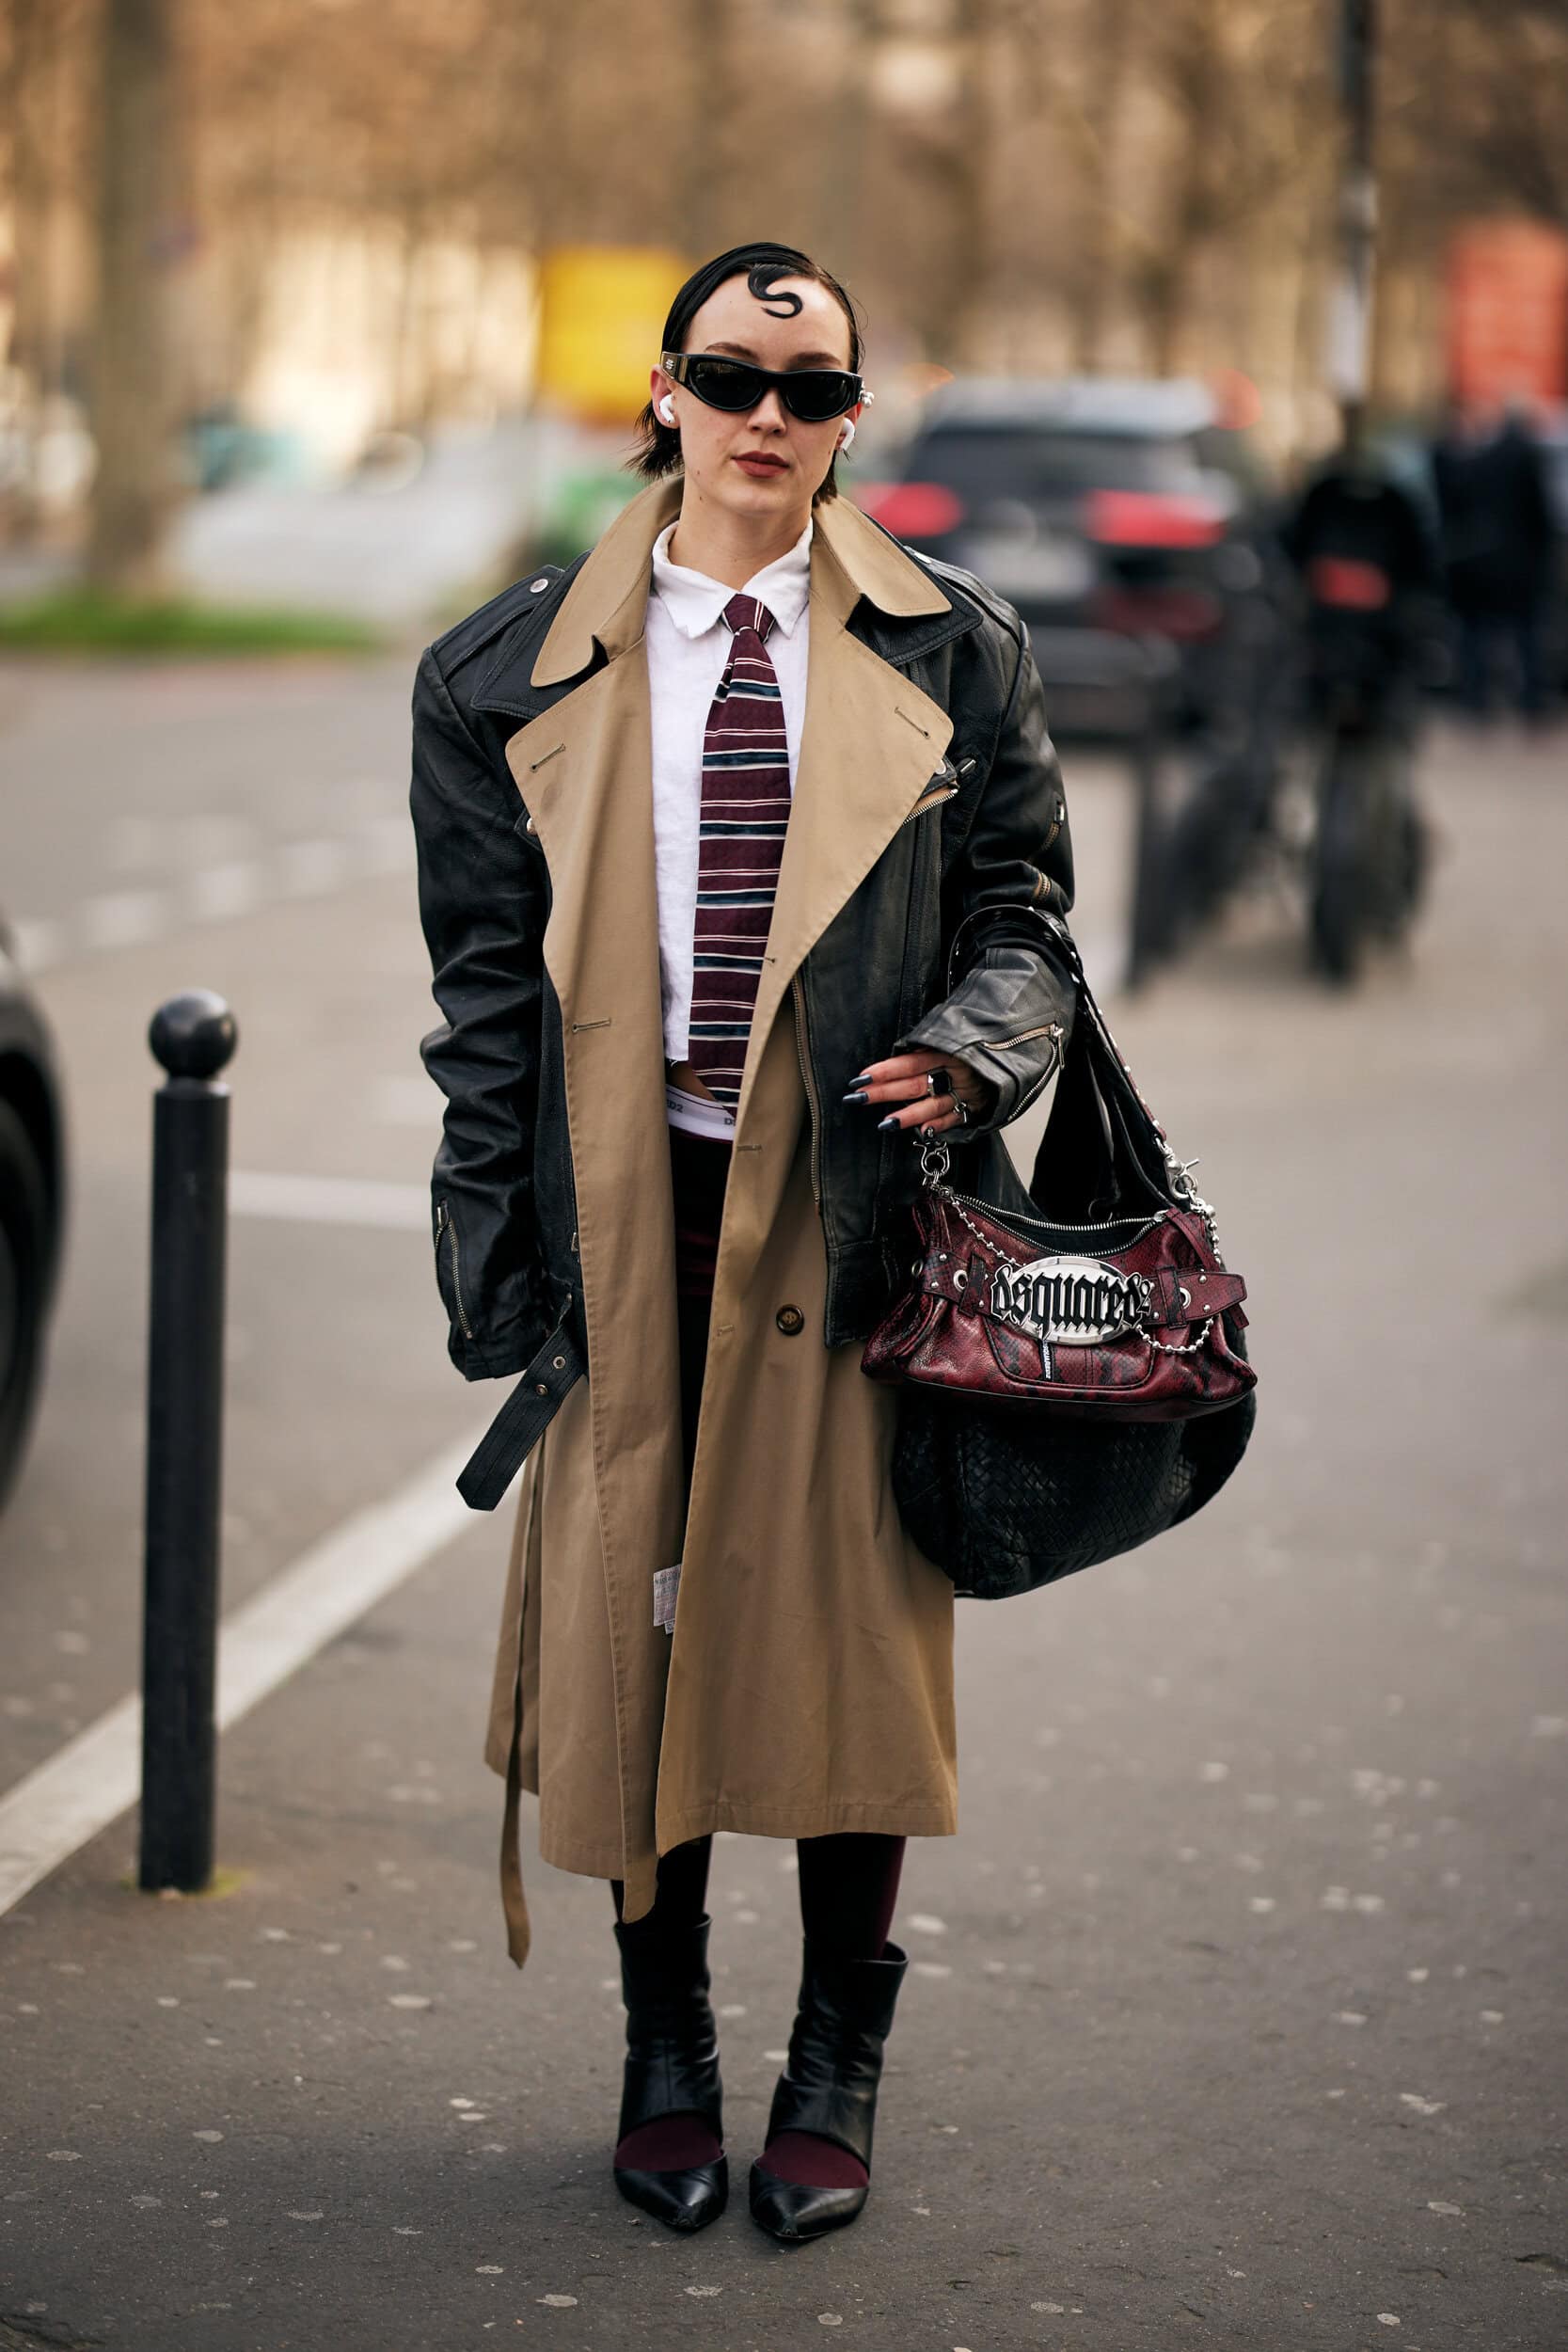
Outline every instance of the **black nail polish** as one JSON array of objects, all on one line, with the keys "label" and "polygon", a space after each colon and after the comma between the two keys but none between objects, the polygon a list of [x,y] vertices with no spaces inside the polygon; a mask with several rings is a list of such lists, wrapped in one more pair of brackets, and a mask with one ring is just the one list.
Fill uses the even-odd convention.
[{"label": "black nail polish", "polygon": [[847,1103],[864,1103],[870,1098],[865,1090],[852,1091],[845,1093],[842,1099]]},{"label": "black nail polish", "polygon": [[891,1114],[878,1121],[879,1129],[884,1129],[901,1124],[896,1114]]},{"label": "black nail polish", "polygon": [[859,1087],[868,1085],[871,1081],[869,1073],[863,1072],[854,1075],[849,1083],[853,1087]]}]

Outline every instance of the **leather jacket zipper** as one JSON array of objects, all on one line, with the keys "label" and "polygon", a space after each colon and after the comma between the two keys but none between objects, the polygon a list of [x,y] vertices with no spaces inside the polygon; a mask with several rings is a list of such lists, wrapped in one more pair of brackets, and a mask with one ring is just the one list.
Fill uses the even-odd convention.
[{"label": "leather jacket zipper", "polygon": [[811,1120],[810,1167],[814,1201],[817,1215],[821,1215],[820,1138],[821,1114],[812,1058],[810,1035],[802,975],[797,972],[790,985],[795,1006],[799,1055],[807,1094]]},{"label": "leather jacket zipper", "polygon": [[939,788],[924,792],[899,824],[906,824],[931,806],[939,804],[957,795],[960,787],[956,783],[945,784]]},{"label": "leather jacket zipper", "polygon": [[471,1340],[473,1336],[472,1327],[465,1307],[462,1291],[459,1244],[455,1225],[451,1218],[449,1204],[444,1200],[437,1205],[436,1216],[437,1233],[446,1235],[450,1241],[450,1253],[454,1299],[458,1323],[465,1338]]}]

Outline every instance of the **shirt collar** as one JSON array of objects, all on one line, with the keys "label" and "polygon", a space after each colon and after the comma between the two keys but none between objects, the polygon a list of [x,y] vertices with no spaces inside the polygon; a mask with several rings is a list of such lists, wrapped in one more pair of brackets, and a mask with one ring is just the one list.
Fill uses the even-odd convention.
[{"label": "shirt collar", "polygon": [[[656,539],[652,554],[652,593],[658,596],[677,629],[688,638],[697,639],[718,625],[724,609],[736,591],[701,573],[671,562],[667,548],[675,525],[671,523]],[[785,553],[752,576],[740,592],[763,602],[773,614],[777,628],[786,636],[792,635],[806,606],[810,591],[810,553],[814,522],[809,518],[800,538]]]}]

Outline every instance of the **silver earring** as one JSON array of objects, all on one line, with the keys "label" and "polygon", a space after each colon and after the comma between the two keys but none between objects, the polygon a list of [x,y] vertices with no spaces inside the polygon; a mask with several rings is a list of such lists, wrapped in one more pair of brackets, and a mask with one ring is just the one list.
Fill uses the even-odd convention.
[{"label": "silver earring", "polygon": [[666,426],[673,427],[675,421],[672,399],[666,397],[657,404],[657,413],[660,420]]}]

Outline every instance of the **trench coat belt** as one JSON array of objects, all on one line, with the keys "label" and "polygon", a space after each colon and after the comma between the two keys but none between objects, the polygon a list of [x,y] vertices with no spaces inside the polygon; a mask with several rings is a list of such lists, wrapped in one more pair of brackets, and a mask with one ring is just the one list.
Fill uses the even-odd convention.
[{"label": "trench coat belt", "polygon": [[471,1509],[491,1511],[499,1503],[511,1482],[569,1391],[587,1371],[586,1359],[570,1327],[574,1310],[570,1305],[536,1353],[456,1481],[457,1490]]}]

